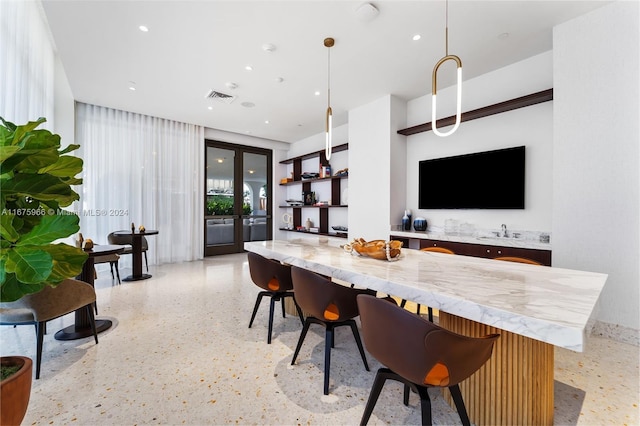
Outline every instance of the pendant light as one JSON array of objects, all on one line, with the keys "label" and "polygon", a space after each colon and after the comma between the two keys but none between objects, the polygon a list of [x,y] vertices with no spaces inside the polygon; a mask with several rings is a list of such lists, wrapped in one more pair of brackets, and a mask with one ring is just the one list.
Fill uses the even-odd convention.
[{"label": "pendant light", "polygon": [[332,151],[332,110],[330,104],[330,49],[334,44],[335,42],[333,38],[324,38],[324,46],[328,48],[328,73],[327,106],[325,121],[325,155],[327,162],[330,159]]},{"label": "pendant light", "polygon": [[[461,118],[462,68],[462,63],[459,57],[455,55],[449,55],[448,50],[448,0],[446,2],[445,46],[445,56],[438,61],[433,70],[432,75],[432,118],[431,123],[433,132],[438,136],[443,137],[449,136],[455,132],[459,126]],[[456,109],[456,120],[452,129],[445,133],[441,132],[437,129],[436,112],[437,80],[437,72],[439,67],[445,62],[451,60],[457,63],[457,86]]]}]

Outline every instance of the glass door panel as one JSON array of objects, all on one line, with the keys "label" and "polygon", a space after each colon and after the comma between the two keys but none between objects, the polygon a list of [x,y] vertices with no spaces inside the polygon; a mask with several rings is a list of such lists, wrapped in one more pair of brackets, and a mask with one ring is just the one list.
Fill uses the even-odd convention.
[{"label": "glass door panel", "polygon": [[239,216],[235,210],[235,150],[218,148],[220,147],[206,146],[206,176],[205,189],[206,193],[205,214],[205,254],[218,254],[235,252],[236,240],[236,223]]},{"label": "glass door panel", "polygon": [[243,152],[243,184],[244,190],[243,195],[244,199],[243,224],[245,228],[243,233],[244,241],[260,241],[271,239],[271,217],[268,213],[269,209],[268,197],[268,193],[267,189],[270,166],[268,155],[264,154],[249,152]]}]

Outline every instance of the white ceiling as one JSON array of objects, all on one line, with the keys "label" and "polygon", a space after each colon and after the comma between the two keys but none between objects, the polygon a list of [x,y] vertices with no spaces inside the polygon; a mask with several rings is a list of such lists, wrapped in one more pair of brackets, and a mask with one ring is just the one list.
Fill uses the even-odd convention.
[{"label": "white ceiling", "polygon": [[[371,1],[380,12],[373,20],[366,22],[359,19],[355,11],[362,1],[268,1],[92,1],[43,0],[43,6],[75,100],[284,142],[293,142],[323,131],[327,97],[327,49],[323,44],[324,37],[333,37],[337,41],[331,51],[331,101],[335,125],[346,123],[348,110],[389,94],[408,100],[431,93],[431,72],[434,65],[445,53],[445,1],[405,1],[399,0]],[[609,1],[465,1],[451,0],[449,4],[449,53],[459,55],[463,62],[463,79],[468,79],[551,49],[553,26],[602,6]],[[237,97],[229,104],[204,98],[210,88]],[[439,88],[453,83],[454,74],[443,67],[438,76]],[[272,53],[262,50],[265,43],[276,45]],[[226,88],[228,81],[237,84],[237,89]],[[415,33],[423,35],[419,41],[411,41]],[[146,25],[150,30],[144,33],[137,28]],[[246,101],[255,104],[251,109],[243,106]],[[245,65],[251,65],[254,71],[245,71]],[[128,89],[135,82],[136,91]]]}]

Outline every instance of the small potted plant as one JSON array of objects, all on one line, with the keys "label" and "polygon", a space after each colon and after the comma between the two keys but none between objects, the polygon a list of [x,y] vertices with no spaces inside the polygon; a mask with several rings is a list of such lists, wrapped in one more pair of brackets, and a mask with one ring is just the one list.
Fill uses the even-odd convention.
[{"label": "small potted plant", "polygon": [[[79,231],[79,219],[77,215],[61,209],[80,199],[79,195],[72,189],[72,185],[81,185],[82,179],[76,177],[82,170],[82,159],[66,154],[77,149],[80,145],[71,145],[61,150],[60,136],[43,129],[36,128],[47,120],[43,119],[17,126],[0,117],[0,220],[0,302],[10,302],[20,299],[23,295],[38,292],[48,285],[54,287],[65,279],[78,276],[88,255],[82,249],[55,241],[71,236]],[[2,417],[0,424],[5,424],[5,415],[11,416],[12,407],[5,407],[5,387],[11,384],[9,394],[24,393],[28,396],[31,383],[31,361],[26,362],[18,357],[1,357],[3,367],[18,359],[22,366],[18,371],[24,371],[27,364],[29,390],[15,391],[14,384],[24,382],[13,376],[2,380]]]}]

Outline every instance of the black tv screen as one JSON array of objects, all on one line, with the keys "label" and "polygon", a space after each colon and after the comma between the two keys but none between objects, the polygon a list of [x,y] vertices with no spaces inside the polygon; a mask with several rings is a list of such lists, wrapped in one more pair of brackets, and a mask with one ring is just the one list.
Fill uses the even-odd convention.
[{"label": "black tv screen", "polygon": [[419,209],[524,209],[525,167],[525,146],[419,161]]}]

